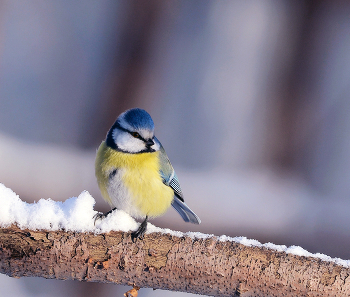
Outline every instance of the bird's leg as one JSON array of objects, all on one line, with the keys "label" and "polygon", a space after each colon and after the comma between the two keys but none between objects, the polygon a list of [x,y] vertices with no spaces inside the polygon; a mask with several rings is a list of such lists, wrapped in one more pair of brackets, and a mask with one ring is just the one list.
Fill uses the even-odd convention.
[{"label": "bird's leg", "polygon": [[105,213],[98,213],[93,216],[94,221],[94,225],[95,224],[97,220],[102,219],[106,217],[115,210],[117,209],[115,208],[114,208],[109,211]]},{"label": "bird's leg", "polygon": [[132,241],[134,242],[136,241],[134,240],[138,238],[143,239],[145,233],[147,229],[148,216],[146,216],[145,220],[141,223],[137,231],[133,232],[131,235]]}]

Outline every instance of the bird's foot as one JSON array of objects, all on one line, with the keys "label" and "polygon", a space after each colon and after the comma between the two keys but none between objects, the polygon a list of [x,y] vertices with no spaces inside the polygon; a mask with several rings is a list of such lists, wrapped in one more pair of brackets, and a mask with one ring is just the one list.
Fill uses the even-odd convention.
[{"label": "bird's foot", "polygon": [[145,220],[142,222],[137,230],[131,234],[131,238],[134,243],[138,238],[142,240],[147,229],[147,225],[148,217],[146,216]]},{"label": "bird's foot", "polygon": [[105,213],[100,213],[100,212],[94,215],[93,217],[94,221],[94,226],[96,223],[96,221],[102,219],[106,217],[115,210],[117,209],[115,208],[114,208],[109,211]]}]

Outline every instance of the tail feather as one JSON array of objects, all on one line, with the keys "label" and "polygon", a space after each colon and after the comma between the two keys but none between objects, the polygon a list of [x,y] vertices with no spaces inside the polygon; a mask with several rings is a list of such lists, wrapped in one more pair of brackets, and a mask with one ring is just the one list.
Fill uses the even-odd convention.
[{"label": "tail feather", "polygon": [[185,222],[190,222],[196,224],[200,224],[201,222],[201,221],[197,215],[183,202],[175,196],[173,201],[172,204],[172,205],[175,209],[178,212]]}]

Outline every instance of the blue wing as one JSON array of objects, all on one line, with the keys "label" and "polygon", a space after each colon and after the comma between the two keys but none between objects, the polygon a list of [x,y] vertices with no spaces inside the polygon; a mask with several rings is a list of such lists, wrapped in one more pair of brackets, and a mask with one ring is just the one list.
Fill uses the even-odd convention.
[{"label": "blue wing", "polygon": [[174,190],[174,199],[172,205],[175,209],[178,212],[185,222],[190,222],[196,224],[200,224],[200,220],[198,216],[185,204],[181,188],[177,176],[163,147],[159,141],[156,137],[154,137],[155,141],[159,144],[160,148],[159,152],[160,164],[160,174],[163,180],[164,184],[170,187]]},{"label": "blue wing", "polygon": [[175,195],[172,205],[175,209],[178,212],[185,222],[190,222],[196,224],[200,224],[201,222],[200,218],[182,201],[178,199],[179,198]]}]

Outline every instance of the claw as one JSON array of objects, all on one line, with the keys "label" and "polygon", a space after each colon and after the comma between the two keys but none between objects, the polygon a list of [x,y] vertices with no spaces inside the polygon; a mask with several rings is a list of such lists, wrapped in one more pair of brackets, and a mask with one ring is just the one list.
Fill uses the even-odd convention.
[{"label": "claw", "polygon": [[138,237],[141,241],[144,237],[144,235],[147,229],[148,216],[146,216],[145,220],[142,222],[137,230],[131,234],[131,238],[134,243]]},{"label": "claw", "polygon": [[115,208],[114,208],[109,211],[105,213],[98,212],[98,213],[93,216],[94,222],[94,226],[96,223],[96,221],[102,219],[106,217],[115,210],[117,209]]}]

